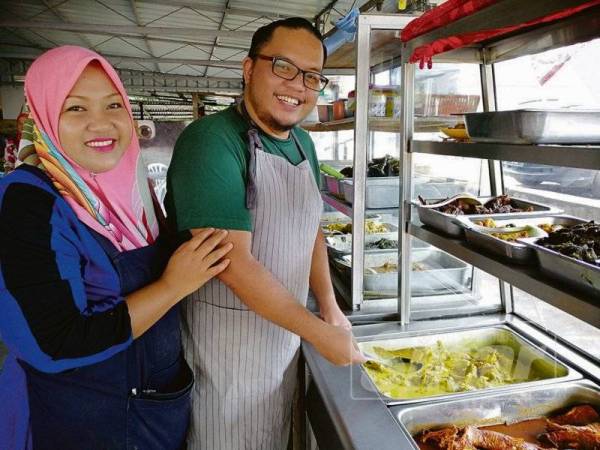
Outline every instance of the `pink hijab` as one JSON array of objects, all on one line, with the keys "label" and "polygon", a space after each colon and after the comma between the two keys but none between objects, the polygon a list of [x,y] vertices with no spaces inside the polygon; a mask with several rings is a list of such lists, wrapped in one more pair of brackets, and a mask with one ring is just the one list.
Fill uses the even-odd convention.
[{"label": "pink hijab", "polygon": [[89,170],[84,169],[67,156],[61,146],[58,136],[59,117],[64,101],[85,68],[92,62],[97,61],[104,70],[121,96],[132,121],[133,117],[127,95],[116,71],[102,56],[90,50],[75,46],[63,46],[48,51],[34,61],[26,74],[25,85],[25,93],[32,117],[37,127],[51,141],[57,152],[65,159],[62,169],[80,176],[80,187],[90,195],[100,214],[108,222],[104,225],[71,195],[62,195],[74,210],[80,220],[110,240],[121,251],[143,247],[153,242],[158,234],[158,223],[155,215],[145,169],[142,161],[138,138],[133,127],[131,143],[116,167],[109,171],[92,175]]}]

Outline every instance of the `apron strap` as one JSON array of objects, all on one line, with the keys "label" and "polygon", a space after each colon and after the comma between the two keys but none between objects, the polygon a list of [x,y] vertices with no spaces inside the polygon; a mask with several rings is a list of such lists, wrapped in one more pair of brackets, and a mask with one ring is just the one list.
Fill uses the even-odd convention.
[{"label": "apron strap", "polygon": [[[250,159],[249,163],[246,187],[246,209],[255,209],[257,200],[256,163],[256,156],[257,150],[263,151],[263,145],[259,133],[259,128],[249,115],[243,101],[239,105],[237,109],[244,119],[248,122],[250,126],[247,132],[248,138],[248,150]],[[303,147],[293,128],[290,131],[292,137],[304,160],[308,159]]]},{"label": "apron strap", "polygon": [[246,190],[246,209],[254,209],[256,206],[257,197],[256,170],[256,155],[257,149],[262,151],[262,142],[256,128],[252,127],[248,130],[248,149],[250,158],[249,163]]}]

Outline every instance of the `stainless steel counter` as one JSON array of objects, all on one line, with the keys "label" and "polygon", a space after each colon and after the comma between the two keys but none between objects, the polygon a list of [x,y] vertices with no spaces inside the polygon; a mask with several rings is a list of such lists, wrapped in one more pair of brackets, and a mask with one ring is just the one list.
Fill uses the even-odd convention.
[{"label": "stainless steel counter", "polygon": [[[304,343],[303,349],[309,374],[309,384],[306,404],[309,421],[321,450],[352,449],[377,450],[391,450],[416,449],[408,434],[391,412],[389,407],[370,387],[369,383],[360,367],[335,367],[319,355],[311,345]],[[415,322],[403,327],[398,322],[389,322],[370,325],[355,326],[353,331],[358,341],[370,337],[408,337],[430,332],[437,332],[503,324],[509,326],[559,359],[579,371],[587,379],[600,383],[600,368],[577,352],[564,345],[556,338],[512,315],[495,314],[493,315]],[[394,406],[394,412],[397,418],[398,409],[404,406]],[[475,398],[478,394],[474,392],[470,398]],[[409,404],[403,407],[413,406]]]}]

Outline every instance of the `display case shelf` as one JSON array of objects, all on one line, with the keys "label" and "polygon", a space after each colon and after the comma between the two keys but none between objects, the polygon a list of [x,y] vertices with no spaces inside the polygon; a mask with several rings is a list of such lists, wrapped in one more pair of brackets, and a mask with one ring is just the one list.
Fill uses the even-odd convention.
[{"label": "display case shelf", "polygon": [[548,165],[600,170],[600,146],[550,145],[538,145],[466,142],[450,141],[425,141],[413,140],[410,144],[409,151],[413,153],[419,153],[472,158],[543,164]]},{"label": "display case shelf", "polygon": [[428,227],[410,223],[408,227],[409,234],[442,250],[530,294],[549,304],[558,308],[596,327],[600,327],[600,317],[598,313],[600,306],[600,298],[595,298],[587,292],[582,292],[558,280],[554,277],[546,275],[534,267],[514,265],[492,256],[482,254],[478,249],[460,239],[448,237]]},{"label": "display case shelf", "polygon": [[353,212],[352,205],[337,197],[329,193],[323,192],[322,191],[321,195],[324,202],[338,211],[347,216],[351,218]]},{"label": "display case shelf", "polygon": [[[435,116],[433,117],[420,117],[415,119],[415,132],[437,132],[440,128],[452,126],[463,122],[462,116]],[[301,125],[305,130],[313,132],[325,132],[349,130],[354,129],[355,121],[354,117],[329,122],[311,123],[305,123]],[[373,117],[369,119],[369,131],[391,132],[398,133],[400,130],[401,123],[400,119],[384,117]]]},{"label": "display case shelf", "polygon": [[[353,214],[353,206],[341,199],[331,194],[326,192],[322,192],[321,195],[324,202],[343,214],[351,218]],[[395,215],[398,215],[399,209],[398,207],[392,207],[390,208],[367,208],[364,210],[368,213],[383,213]]]}]

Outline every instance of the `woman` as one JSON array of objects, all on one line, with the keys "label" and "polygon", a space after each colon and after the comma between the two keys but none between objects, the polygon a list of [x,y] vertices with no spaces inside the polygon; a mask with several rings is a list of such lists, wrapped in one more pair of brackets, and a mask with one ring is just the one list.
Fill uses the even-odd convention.
[{"label": "woman", "polygon": [[174,304],[226,268],[229,261],[223,258],[232,245],[219,245],[226,233],[207,232],[181,245],[169,260],[170,249],[157,237],[159,231],[126,93],[113,67],[97,53],[79,47],[67,46],[47,51],[32,64],[26,76],[25,91],[33,120],[26,125],[23,138],[31,143],[21,147],[19,158],[24,164],[0,182],[0,332],[10,351],[0,382],[0,449],[73,449],[175,449],[183,447],[189,418],[189,393],[193,383],[190,369],[182,358],[178,316]]}]

